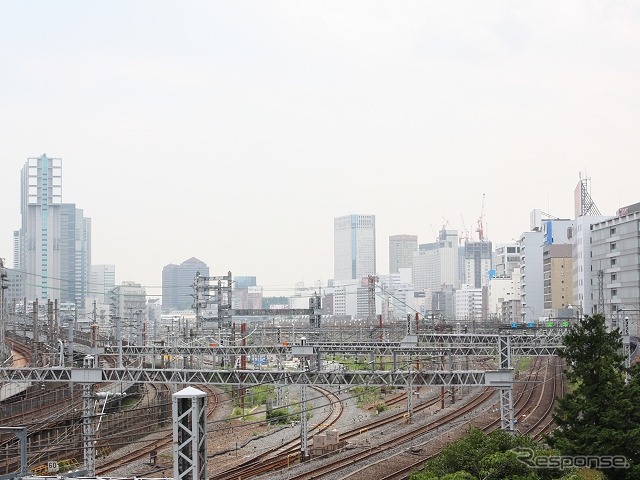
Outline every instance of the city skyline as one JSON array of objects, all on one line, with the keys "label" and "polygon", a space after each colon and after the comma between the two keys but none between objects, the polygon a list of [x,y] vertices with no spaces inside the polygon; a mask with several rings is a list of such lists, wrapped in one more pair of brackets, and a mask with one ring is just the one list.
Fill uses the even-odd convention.
[{"label": "city skyline", "polygon": [[[375,244],[377,240],[377,236],[375,230],[375,215],[350,214],[350,215],[339,217],[334,217],[334,236],[335,236],[340,229],[338,227],[338,222],[346,222],[351,224],[355,221],[357,221],[358,225],[362,222],[371,222],[370,226],[374,237],[372,245],[374,255],[377,259]],[[161,298],[165,296],[162,292],[163,288],[167,285],[165,278],[165,271],[167,267],[177,267],[173,264],[169,264],[162,267],[162,272],[161,276],[162,278],[160,287],[151,284],[151,286],[138,282],[134,279],[121,279],[116,283],[119,285],[130,283],[135,283],[140,284],[142,288],[150,288],[153,290],[160,290],[160,293],[150,293],[146,295],[149,297],[159,297]],[[453,243],[456,248],[458,245],[458,238],[460,241],[460,245],[462,245],[465,232],[448,226],[448,222],[446,222],[438,232],[440,236],[444,234],[446,228],[446,232],[455,232],[455,240]],[[273,295],[283,294],[293,290],[298,286],[298,284],[287,287],[280,286],[277,293]],[[485,234],[482,244],[486,243],[490,250],[494,253],[493,246],[497,246],[497,244],[492,244],[491,240],[487,238]],[[472,233],[471,235],[467,229],[466,233],[470,235],[470,237],[466,239],[470,241],[469,245],[477,245],[479,241],[474,238]],[[348,277],[352,277],[351,280],[354,280],[354,284],[358,284],[359,280],[364,274],[357,275],[353,274],[349,274]],[[30,165],[30,162],[36,161],[40,162],[42,158],[47,159],[47,158],[43,153],[43,156],[38,158],[31,158],[27,159],[27,163],[24,165]],[[398,235],[391,235],[387,240],[388,247],[390,247],[393,241],[398,238]],[[180,265],[184,265],[192,261],[202,262],[200,260],[192,257],[193,258],[187,259]],[[376,269],[375,272],[370,272],[377,274],[387,274],[391,272]],[[62,166],[62,158],[56,158],[58,169]],[[66,204],[62,203],[63,208],[64,206],[71,207],[73,211],[75,208],[75,204]],[[327,280],[338,281],[345,279],[337,278],[335,275]],[[24,174],[24,170],[28,167],[24,166],[22,170],[23,183],[26,182]],[[480,236],[480,229],[482,226],[479,222],[478,227],[477,235]],[[334,242],[334,252],[336,243],[338,237],[334,237]],[[338,268],[335,263],[337,260],[337,256],[334,260],[334,268]],[[180,284],[188,285],[189,282],[182,281]],[[428,242],[419,241],[420,246]],[[479,283],[480,279],[476,277],[475,283]],[[354,241],[350,240],[345,243],[350,244]],[[538,210],[536,218],[540,215],[540,211]],[[41,278],[44,279],[49,277],[42,275]],[[13,252],[14,259],[16,254],[20,252]],[[532,233],[528,229],[523,232]],[[55,276],[50,278],[56,280]],[[15,230],[14,233],[14,243],[15,241]],[[206,267],[207,273],[208,276],[208,267]],[[83,210],[79,210],[81,215]],[[402,235],[400,237],[404,237],[407,235]],[[204,269],[205,263],[202,263]],[[91,293],[91,288],[89,288],[89,292]],[[61,196],[58,201],[60,203]],[[376,261],[374,257],[374,265]],[[327,283],[320,282],[325,285]],[[534,216],[533,211],[531,216]],[[361,247],[358,247],[359,252]],[[61,181],[57,183],[60,185]],[[586,181],[585,185],[589,183]],[[482,220],[479,218],[478,222]],[[312,285],[308,283],[307,286]],[[173,287],[177,289],[177,286]],[[50,157],[48,160],[51,161]],[[580,188],[579,186],[575,188]],[[345,238],[344,240],[349,240]],[[351,247],[348,247],[349,250]],[[14,247],[15,249],[15,242]]]},{"label": "city skyline", "polygon": [[287,2],[240,5],[189,3],[189,8],[158,1],[148,8],[118,2],[91,6],[78,2],[61,2],[54,5],[0,4],[2,49],[0,59],[6,73],[0,91],[0,126],[6,137],[1,144],[0,255],[11,266],[13,233],[20,225],[20,169],[27,158],[43,155],[64,159],[64,200],[78,204],[92,221],[92,264],[116,264],[118,281],[130,280],[146,286],[149,295],[160,294],[162,266],[195,257],[209,264],[212,274],[252,275],[269,291],[333,277],[333,218],[355,213],[376,215],[377,266],[380,274],[388,269],[388,237],[417,234],[419,243],[433,242],[442,226],[475,233],[484,198],[484,235],[495,244],[509,243],[529,228],[529,213],[537,208],[560,218],[573,218],[573,190],[582,171],[591,178],[591,194],[603,215],[639,201],[634,184],[640,169],[635,161],[640,144],[634,129],[638,115],[637,69],[640,56],[640,11],[636,5],[538,2],[528,5],[462,3],[437,5],[410,2],[393,8],[382,2]]}]

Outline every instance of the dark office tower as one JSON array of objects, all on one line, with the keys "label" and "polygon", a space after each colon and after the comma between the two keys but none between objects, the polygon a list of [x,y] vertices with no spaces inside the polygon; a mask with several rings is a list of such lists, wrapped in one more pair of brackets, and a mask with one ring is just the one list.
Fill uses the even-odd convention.
[{"label": "dark office tower", "polygon": [[489,277],[488,273],[492,266],[492,242],[485,240],[481,241],[467,241],[465,244],[465,283],[473,288],[480,288],[487,285]]},{"label": "dark office tower", "polygon": [[169,312],[175,310],[183,310],[190,309],[194,303],[194,281],[197,274],[199,273],[201,277],[209,277],[209,268],[207,264],[196,258],[192,257],[179,265],[171,264],[164,266],[162,274],[162,312]]}]

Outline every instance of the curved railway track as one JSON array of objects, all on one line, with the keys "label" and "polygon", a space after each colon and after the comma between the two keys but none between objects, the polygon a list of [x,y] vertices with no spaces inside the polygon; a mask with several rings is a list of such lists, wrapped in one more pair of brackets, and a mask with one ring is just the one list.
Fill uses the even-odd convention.
[{"label": "curved railway track", "polygon": [[565,396],[566,382],[564,376],[564,361],[556,356],[555,360],[553,380],[548,394],[552,400],[547,403],[547,407],[543,415],[529,427],[526,433],[538,440],[542,440],[544,436],[552,431],[555,427],[555,423],[552,417],[552,413],[556,398],[561,398]]},{"label": "curved railway track", "polygon": [[[166,447],[172,443],[172,429],[170,427],[162,430],[163,433],[160,438],[148,440],[140,440],[135,451],[119,454],[116,449],[111,457],[103,461],[99,461],[95,472],[97,476],[103,476],[112,471],[118,468],[143,458],[149,458],[152,452]],[[205,386],[198,386],[198,388],[207,394],[208,401],[207,404],[207,419],[213,414],[218,406],[220,399],[220,393],[209,387]],[[124,446],[126,442],[115,437],[111,437],[108,442],[117,447]],[[158,395],[158,388],[169,388],[163,385],[162,387],[154,384],[149,384],[152,396]]]},{"label": "curved railway track", "polygon": [[[210,480],[232,479],[241,480],[257,475],[278,470],[290,463],[298,462],[300,454],[301,442],[298,438],[276,447],[271,448],[236,466],[214,475],[210,475]],[[329,405],[328,411],[313,427],[309,427],[309,434],[324,432],[335,426],[343,414],[344,408],[341,399],[333,392],[327,389],[315,386],[311,388],[321,394]]]},{"label": "curved railway track", "polygon": [[[230,470],[211,476],[209,480],[217,480],[248,479],[287,468],[299,463],[301,455],[293,449],[287,449],[278,453],[267,460],[256,464],[256,459],[252,459],[237,466],[234,470]],[[361,444],[363,438],[368,438],[368,433],[384,427],[391,426],[400,422],[406,423],[406,416],[404,412],[393,414],[360,427],[348,430],[340,435],[341,440],[355,439]],[[351,450],[344,459],[340,460],[336,457],[332,459],[332,465],[318,468],[309,473],[304,473],[297,476],[288,474],[288,478],[316,478],[337,471],[347,465],[351,465],[357,461],[362,461],[370,455],[372,450]],[[441,401],[440,395],[436,395],[413,407],[414,414],[424,411]],[[394,443],[401,444],[414,434],[410,433],[401,438],[390,439],[374,449],[378,453],[382,450],[392,448]],[[465,412],[474,408],[475,402],[481,403],[494,394],[493,389],[488,389],[489,391],[482,392],[477,399],[472,400],[469,405],[461,407]],[[429,424],[426,429],[437,429],[448,421],[448,415]],[[400,394],[389,400],[394,403],[406,398],[406,394]],[[426,427],[415,427],[412,432],[419,432]]]},{"label": "curved railway track", "polygon": [[[374,472],[376,480],[398,480],[408,478],[410,473],[420,468],[429,460],[435,456],[448,442],[450,438],[433,438],[411,450],[405,449],[392,456],[388,456],[356,471],[340,477],[341,480],[356,480],[373,478]],[[558,381],[558,362],[555,362],[551,372],[548,367],[548,359],[537,358],[528,374],[525,383],[520,384],[514,400],[514,406],[515,416],[520,417],[526,412],[530,419],[539,408],[543,408],[542,421],[547,417],[552,408],[553,401],[542,402],[542,397],[553,398],[552,394],[561,389],[562,381]],[[500,420],[499,418],[488,423],[478,425],[483,430],[490,431],[498,427]],[[418,449],[432,447],[437,444],[435,449],[431,448],[431,452],[427,454]],[[294,476],[293,479],[313,478],[310,476]],[[477,420],[470,420],[467,424],[477,424]],[[538,381],[543,371],[545,376],[542,380]],[[545,388],[548,381],[552,387]],[[535,385],[527,389],[527,385]],[[532,430],[534,425],[529,425]],[[444,437],[444,432],[439,437]]]},{"label": "curved railway track", "polygon": [[[464,418],[474,410],[488,401],[496,394],[493,388],[486,388],[478,395],[468,402],[456,409],[443,415],[436,419],[423,425],[417,425],[413,428],[394,437],[380,441],[377,445],[364,449],[348,451],[347,454],[333,460],[330,464],[318,466],[310,471],[291,475],[287,478],[293,480],[298,480],[318,478],[324,475],[337,474],[342,470],[356,463],[371,465],[379,455],[383,454],[387,462],[393,449],[403,446],[428,433],[438,430],[451,422]],[[362,478],[380,478],[379,468],[372,471],[364,472]]]},{"label": "curved railway track", "polygon": [[[6,426],[19,425],[26,426],[29,437],[28,468],[34,471],[41,471],[44,463],[45,473],[47,461],[56,460],[72,464],[81,461],[83,455],[81,437],[82,392],[80,388],[70,389],[68,383],[35,385],[27,388],[22,392],[9,398],[0,404],[0,425]],[[0,436],[0,474],[16,472],[19,468],[18,442],[15,436],[6,434]],[[141,417],[149,414],[149,406],[156,404],[157,386],[151,385],[147,398],[135,397],[137,402],[129,404],[126,412],[130,416],[139,411]],[[25,367],[31,364],[31,346],[12,340],[13,366]],[[120,441],[115,437],[106,437],[112,444],[106,444],[101,434],[110,430],[97,423],[97,456],[104,455],[118,445],[125,445],[131,442]],[[100,355],[101,365],[115,365],[117,361],[116,355]],[[118,416],[108,416],[109,422],[118,422]],[[101,384],[101,391],[109,390],[109,385]],[[135,435],[133,424],[127,433]],[[98,418],[103,419],[98,410]]]},{"label": "curved railway track", "polygon": [[[278,447],[272,448],[263,453],[232,468],[210,476],[210,480],[216,480],[249,479],[270,472],[274,472],[291,466],[300,463],[301,453],[298,449],[301,441],[297,439]],[[360,427],[346,431],[340,435],[341,440],[354,439],[361,439],[367,436],[371,429],[406,420],[406,413],[400,412]],[[310,433],[319,433],[327,430],[336,424],[342,414],[342,400],[338,397],[334,393],[318,387],[313,387],[328,397],[331,405],[339,408],[339,414],[329,423],[324,419],[318,423],[324,428],[315,430],[309,429]],[[414,407],[416,413],[427,409],[440,401],[440,396],[433,398]],[[388,405],[396,404],[406,399],[406,392],[395,396],[385,402]]]},{"label": "curved railway track", "polygon": [[[521,431],[538,439],[553,427],[553,422],[549,418],[555,396],[563,395],[562,364],[558,361],[551,362],[546,358],[546,364],[537,356],[536,361],[527,376],[527,385],[536,385],[530,388],[514,389],[519,391],[514,401],[515,417],[520,420],[519,426]],[[495,389],[487,389],[459,408],[409,432],[385,440],[365,450],[361,449],[346,452],[329,465],[319,466],[311,471],[287,476],[291,479],[299,480],[333,474],[357,462],[373,462],[377,455],[390,452],[416,440],[419,436],[438,431],[447,424],[464,419],[477,408],[490,401],[495,393]],[[236,479],[243,480],[288,467],[300,462],[300,440],[296,439],[264,452],[224,472],[210,476],[210,480]],[[103,476],[121,466],[149,456],[152,450],[158,451],[172,443],[170,430],[168,437],[149,441],[135,451],[100,463],[96,469],[96,476]],[[312,386],[328,399],[329,413],[314,427],[309,429],[310,434],[326,431],[335,425],[342,414],[342,401],[332,392]],[[362,437],[364,433],[407,419],[405,414],[401,412],[386,417],[368,425],[340,433],[341,440],[348,440]],[[431,457],[420,456],[411,466],[401,468],[387,476],[375,475],[378,480],[397,478],[406,478],[407,473],[417,468]],[[415,413],[426,410],[441,400],[440,394],[413,407]],[[211,415],[217,404],[217,394],[206,387],[199,387],[206,391],[215,401],[209,403],[207,417]],[[389,399],[384,403],[391,405],[406,401],[406,392]],[[27,358],[30,354],[30,346],[22,346],[21,350],[14,348],[18,354]],[[496,419],[482,427],[486,432],[496,428],[500,420]],[[373,478],[362,469],[363,477],[359,473],[348,475],[343,478]],[[157,395],[157,386],[150,386],[150,396]],[[416,452],[410,453],[404,452],[403,456],[416,456]],[[543,410],[542,414],[534,418],[534,413]],[[118,445],[118,439],[113,437],[113,444]],[[545,375],[545,380],[539,381],[540,375]]]}]

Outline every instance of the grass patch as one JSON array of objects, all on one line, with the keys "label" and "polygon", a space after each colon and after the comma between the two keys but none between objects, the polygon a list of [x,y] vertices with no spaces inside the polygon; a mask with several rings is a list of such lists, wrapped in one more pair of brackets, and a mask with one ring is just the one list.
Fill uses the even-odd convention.
[{"label": "grass patch", "polygon": [[382,399],[382,396],[380,387],[361,386],[357,386],[352,388],[352,392],[356,398],[356,403],[358,407],[362,407],[376,402]]}]

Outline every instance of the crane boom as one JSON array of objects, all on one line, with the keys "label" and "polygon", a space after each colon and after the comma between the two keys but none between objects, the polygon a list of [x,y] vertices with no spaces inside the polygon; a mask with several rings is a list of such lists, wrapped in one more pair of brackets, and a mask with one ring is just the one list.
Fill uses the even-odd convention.
[{"label": "crane boom", "polygon": [[476,231],[477,231],[479,236],[479,240],[482,241],[484,240],[484,211],[485,199],[485,195],[483,192],[482,201],[481,212],[477,222],[478,226]]}]

